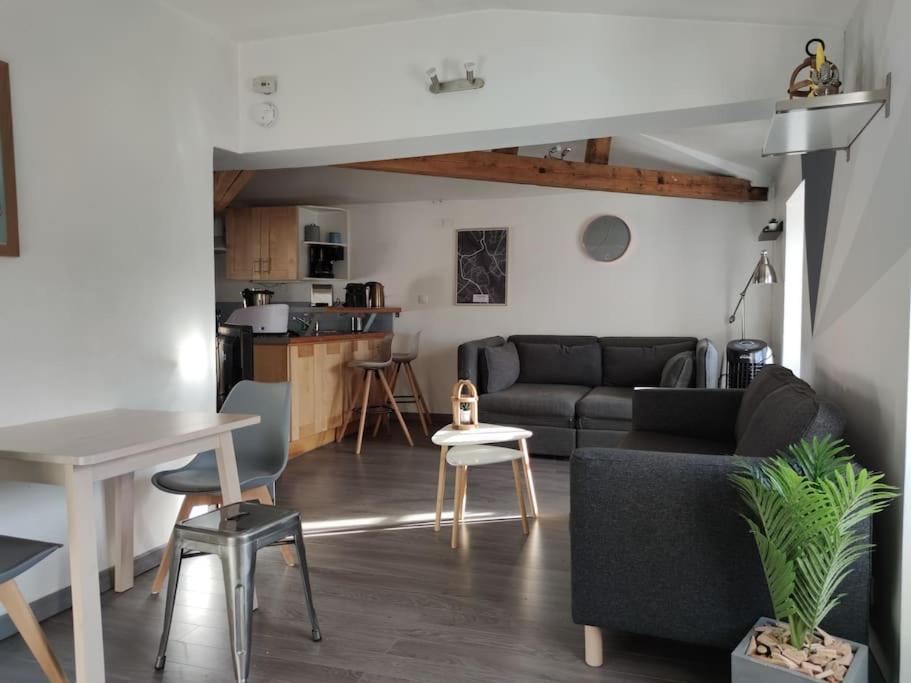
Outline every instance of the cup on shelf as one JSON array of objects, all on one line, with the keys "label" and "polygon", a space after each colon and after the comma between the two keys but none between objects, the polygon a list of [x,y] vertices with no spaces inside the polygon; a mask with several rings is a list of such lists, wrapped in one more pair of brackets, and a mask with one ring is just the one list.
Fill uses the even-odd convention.
[{"label": "cup on shelf", "polygon": [[341,244],[343,240],[342,241],[342,236],[340,232],[333,231],[328,233],[328,242],[336,244]]}]

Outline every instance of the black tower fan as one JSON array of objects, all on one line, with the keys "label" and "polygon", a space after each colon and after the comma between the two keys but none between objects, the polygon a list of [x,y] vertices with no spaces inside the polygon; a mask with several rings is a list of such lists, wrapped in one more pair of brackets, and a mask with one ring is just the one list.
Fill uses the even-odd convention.
[{"label": "black tower fan", "polygon": [[774,362],[773,355],[770,347],[763,340],[749,339],[731,340],[727,345],[726,350],[727,372],[727,388],[746,388],[764,366]]}]

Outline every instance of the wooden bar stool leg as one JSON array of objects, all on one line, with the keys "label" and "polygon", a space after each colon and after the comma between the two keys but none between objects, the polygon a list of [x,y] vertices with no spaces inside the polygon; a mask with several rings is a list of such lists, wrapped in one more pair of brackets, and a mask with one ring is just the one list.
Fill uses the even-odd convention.
[{"label": "wooden bar stool leg", "polygon": [[[381,426],[385,424],[388,429],[388,414],[385,410],[378,414],[374,426],[372,434],[374,438],[378,435]],[[395,390],[398,374],[399,364],[394,362],[393,366],[388,369],[388,373],[391,375],[390,384],[393,395]],[[389,404],[388,399],[384,400],[383,408],[389,408]]]},{"label": "wooden bar stool leg", "polygon": [[416,407],[424,434],[429,437],[429,430],[428,421],[425,415],[423,406],[418,396],[419,392],[416,386],[416,379],[413,373],[410,363],[404,363],[405,371],[405,375],[410,386],[411,393],[414,398]]},{"label": "wooden bar stool leg", "polygon": [[412,438],[406,424],[405,423],[385,376],[382,372],[377,372],[379,378],[385,392],[388,400],[391,405],[394,412],[409,445],[412,446],[414,445]]},{"label": "wooden bar stool leg", "polygon": [[438,478],[437,495],[435,515],[435,531],[439,531],[441,527],[442,507],[443,509],[446,477],[446,466],[447,468],[446,456],[448,449],[446,446],[442,446],[441,449]]},{"label": "wooden bar stool leg", "polygon": [[453,523],[452,530],[451,547],[455,550],[458,546],[461,520],[462,504],[467,488],[467,466],[459,466],[456,470],[456,476],[454,492]]},{"label": "wooden bar stool leg", "polygon": [[[155,596],[160,593],[169,570],[171,557],[173,550],[173,531],[167,543],[152,585],[151,592]],[[187,519],[192,511],[192,508],[197,504],[194,496],[189,495],[185,496],[178,512],[175,524]]]},{"label": "wooden bar stool leg", "polygon": [[515,487],[519,508],[522,530],[524,535],[528,536],[529,530],[526,512],[525,497],[522,486],[520,471],[520,466],[518,460],[513,460],[512,465]]},{"label": "wooden bar stool leg", "polygon": [[10,580],[0,584],[0,600],[23,639],[50,683],[67,683],[67,678],[60,664],[52,650],[45,634],[33,612],[28,602],[22,594],[14,580]]},{"label": "wooden bar stool leg", "polygon": [[428,426],[432,424],[430,411],[425,400],[415,372],[410,362],[407,362],[406,372],[410,377],[414,387],[416,403],[419,409],[424,415]]},{"label": "wooden bar stool leg", "polygon": [[336,439],[337,444],[343,439],[346,433],[349,422],[357,405],[357,401],[360,397],[362,387],[368,371],[365,370],[355,392],[351,394],[349,386],[349,378],[345,377],[343,383],[343,393],[348,397],[348,404],[345,410],[345,416],[339,432]]},{"label": "wooden bar stool leg", "polygon": [[360,455],[362,449],[363,437],[369,401],[369,397],[373,371],[366,371],[365,379],[363,384],[364,388],[360,408],[361,412],[360,416],[356,447],[356,454]]},{"label": "wooden bar stool leg", "polygon": [[538,506],[532,473],[530,466],[530,458],[526,439],[519,440],[520,449],[523,454],[523,465],[525,476],[526,489],[528,490],[531,506],[531,515],[534,519],[538,517]]}]

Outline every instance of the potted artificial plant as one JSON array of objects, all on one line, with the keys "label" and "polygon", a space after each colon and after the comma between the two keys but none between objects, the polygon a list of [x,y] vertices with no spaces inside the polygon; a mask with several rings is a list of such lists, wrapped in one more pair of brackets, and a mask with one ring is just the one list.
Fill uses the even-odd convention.
[{"label": "potted artificial plant", "polygon": [[797,683],[802,680],[815,680],[827,683],[867,683],[868,647],[825,633],[819,625],[844,596],[837,591],[856,559],[873,548],[856,529],[858,524],[885,508],[898,491],[882,482],[883,475],[856,466],[842,441],[826,437],[789,446],[787,454],[781,454],[760,464],[746,463],[730,477],[750,511],[744,516],[756,541],[776,620],[761,618],[731,655],[733,683]]}]

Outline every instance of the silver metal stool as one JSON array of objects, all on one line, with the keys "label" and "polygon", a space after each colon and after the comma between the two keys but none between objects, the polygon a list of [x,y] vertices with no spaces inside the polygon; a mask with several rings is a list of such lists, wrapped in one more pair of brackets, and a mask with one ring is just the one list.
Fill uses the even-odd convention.
[{"label": "silver metal stool", "polygon": [[254,578],[257,550],[288,536],[293,536],[298,554],[314,641],[321,641],[321,636],[312,597],[299,512],[248,502],[233,504],[177,524],[174,529],[174,551],[171,558],[163,629],[155,670],[164,669],[166,658],[165,654],[172,620],[181,562],[185,553],[194,551],[218,555],[222,564],[235,675],[238,683],[245,683],[249,680],[254,598]]}]

